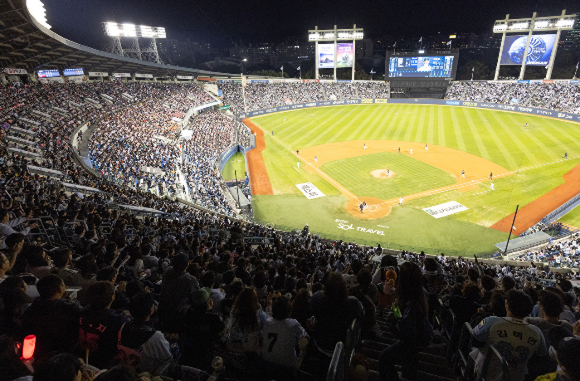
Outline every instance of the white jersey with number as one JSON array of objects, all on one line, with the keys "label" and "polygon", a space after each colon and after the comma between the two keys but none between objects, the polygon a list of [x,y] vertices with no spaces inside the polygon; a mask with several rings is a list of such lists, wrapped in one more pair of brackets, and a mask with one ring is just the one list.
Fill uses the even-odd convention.
[{"label": "white jersey with number", "polygon": [[[544,356],[548,354],[543,334],[539,328],[515,318],[490,316],[484,319],[473,330],[473,337],[479,341],[486,343],[482,348],[478,348],[471,352],[471,356],[475,361],[478,369],[482,369],[485,358],[485,355],[491,345],[494,345],[501,355],[508,363],[510,367],[511,380],[518,381],[523,381],[527,372],[527,364],[532,355]],[[495,368],[499,373],[501,368],[490,366],[490,370]],[[488,373],[488,379],[498,379],[493,376]]]},{"label": "white jersey with number", "polygon": [[295,349],[300,338],[306,335],[305,331],[298,321],[294,319],[276,320],[272,318],[268,318],[264,325],[262,332],[263,341],[262,358],[266,361],[288,367],[292,367],[297,359],[297,355]]}]

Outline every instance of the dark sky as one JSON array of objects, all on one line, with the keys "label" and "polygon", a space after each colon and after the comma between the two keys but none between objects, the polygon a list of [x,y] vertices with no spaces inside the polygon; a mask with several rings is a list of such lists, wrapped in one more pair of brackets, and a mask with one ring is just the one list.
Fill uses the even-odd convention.
[{"label": "dark sky", "polygon": [[429,0],[384,1],[358,0],[318,0],[270,1],[246,0],[215,0],[211,1],[181,0],[44,0],[48,22],[56,33],[74,41],[98,48],[107,41],[100,23],[104,21],[129,22],[146,25],[166,27],[168,38],[189,38],[193,40],[224,44],[230,41],[257,42],[277,42],[287,39],[306,38],[307,31],[317,25],[321,28],[332,28],[335,23],[340,27],[350,27],[354,23],[365,29],[365,35],[372,37],[381,37],[386,34],[410,37],[462,32],[491,33],[494,20],[504,18],[507,12],[514,18],[530,17],[534,10],[541,16],[557,15],[565,8],[571,13],[580,11],[580,2],[576,0]]}]

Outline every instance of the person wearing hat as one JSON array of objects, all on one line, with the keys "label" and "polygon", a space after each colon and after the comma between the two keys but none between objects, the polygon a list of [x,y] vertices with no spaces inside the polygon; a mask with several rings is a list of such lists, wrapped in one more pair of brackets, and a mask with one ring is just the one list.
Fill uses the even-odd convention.
[{"label": "person wearing hat", "polygon": [[180,346],[183,360],[187,359],[186,363],[203,369],[210,368],[212,357],[212,344],[217,341],[226,328],[223,319],[217,314],[212,312],[213,301],[210,297],[211,289],[205,287],[193,292],[191,299],[192,303],[186,314],[185,323],[185,331],[182,342]]}]

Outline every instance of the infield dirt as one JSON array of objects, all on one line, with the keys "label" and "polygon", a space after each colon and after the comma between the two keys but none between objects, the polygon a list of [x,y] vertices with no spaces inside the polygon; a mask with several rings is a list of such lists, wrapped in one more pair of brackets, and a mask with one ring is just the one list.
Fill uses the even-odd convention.
[{"label": "infield dirt", "polygon": [[247,159],[252,194],[257,195],[273,195],[273,191],[262,154],[262,151],[266,148],[264,135],[263,131],[248,119],[244,119],[243,123],[250,128],[253,134],[255,134],[256,147],[248,152],[246,155]]}]

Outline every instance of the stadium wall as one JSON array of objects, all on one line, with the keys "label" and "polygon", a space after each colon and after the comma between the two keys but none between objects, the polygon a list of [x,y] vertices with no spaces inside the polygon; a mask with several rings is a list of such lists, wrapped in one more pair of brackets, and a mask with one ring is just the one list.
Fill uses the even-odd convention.
[{"label": "stadium wall", "polygon": [[341,105],[366,104],[405,104],[428,105],[437,105],[467,107],[499,110],[523,113],[566,120],[580,123],[580,115],[552,110],[522,106],[471,101],[446,100],[434,99],[404,99],[400,98],[392,99],[365,98],[359,99],[311,102],[307,103],[286,105],[248,112],[247,114],[241,113],[237,115],[239,120],[256,116],[279,112],[305,108]]}]

